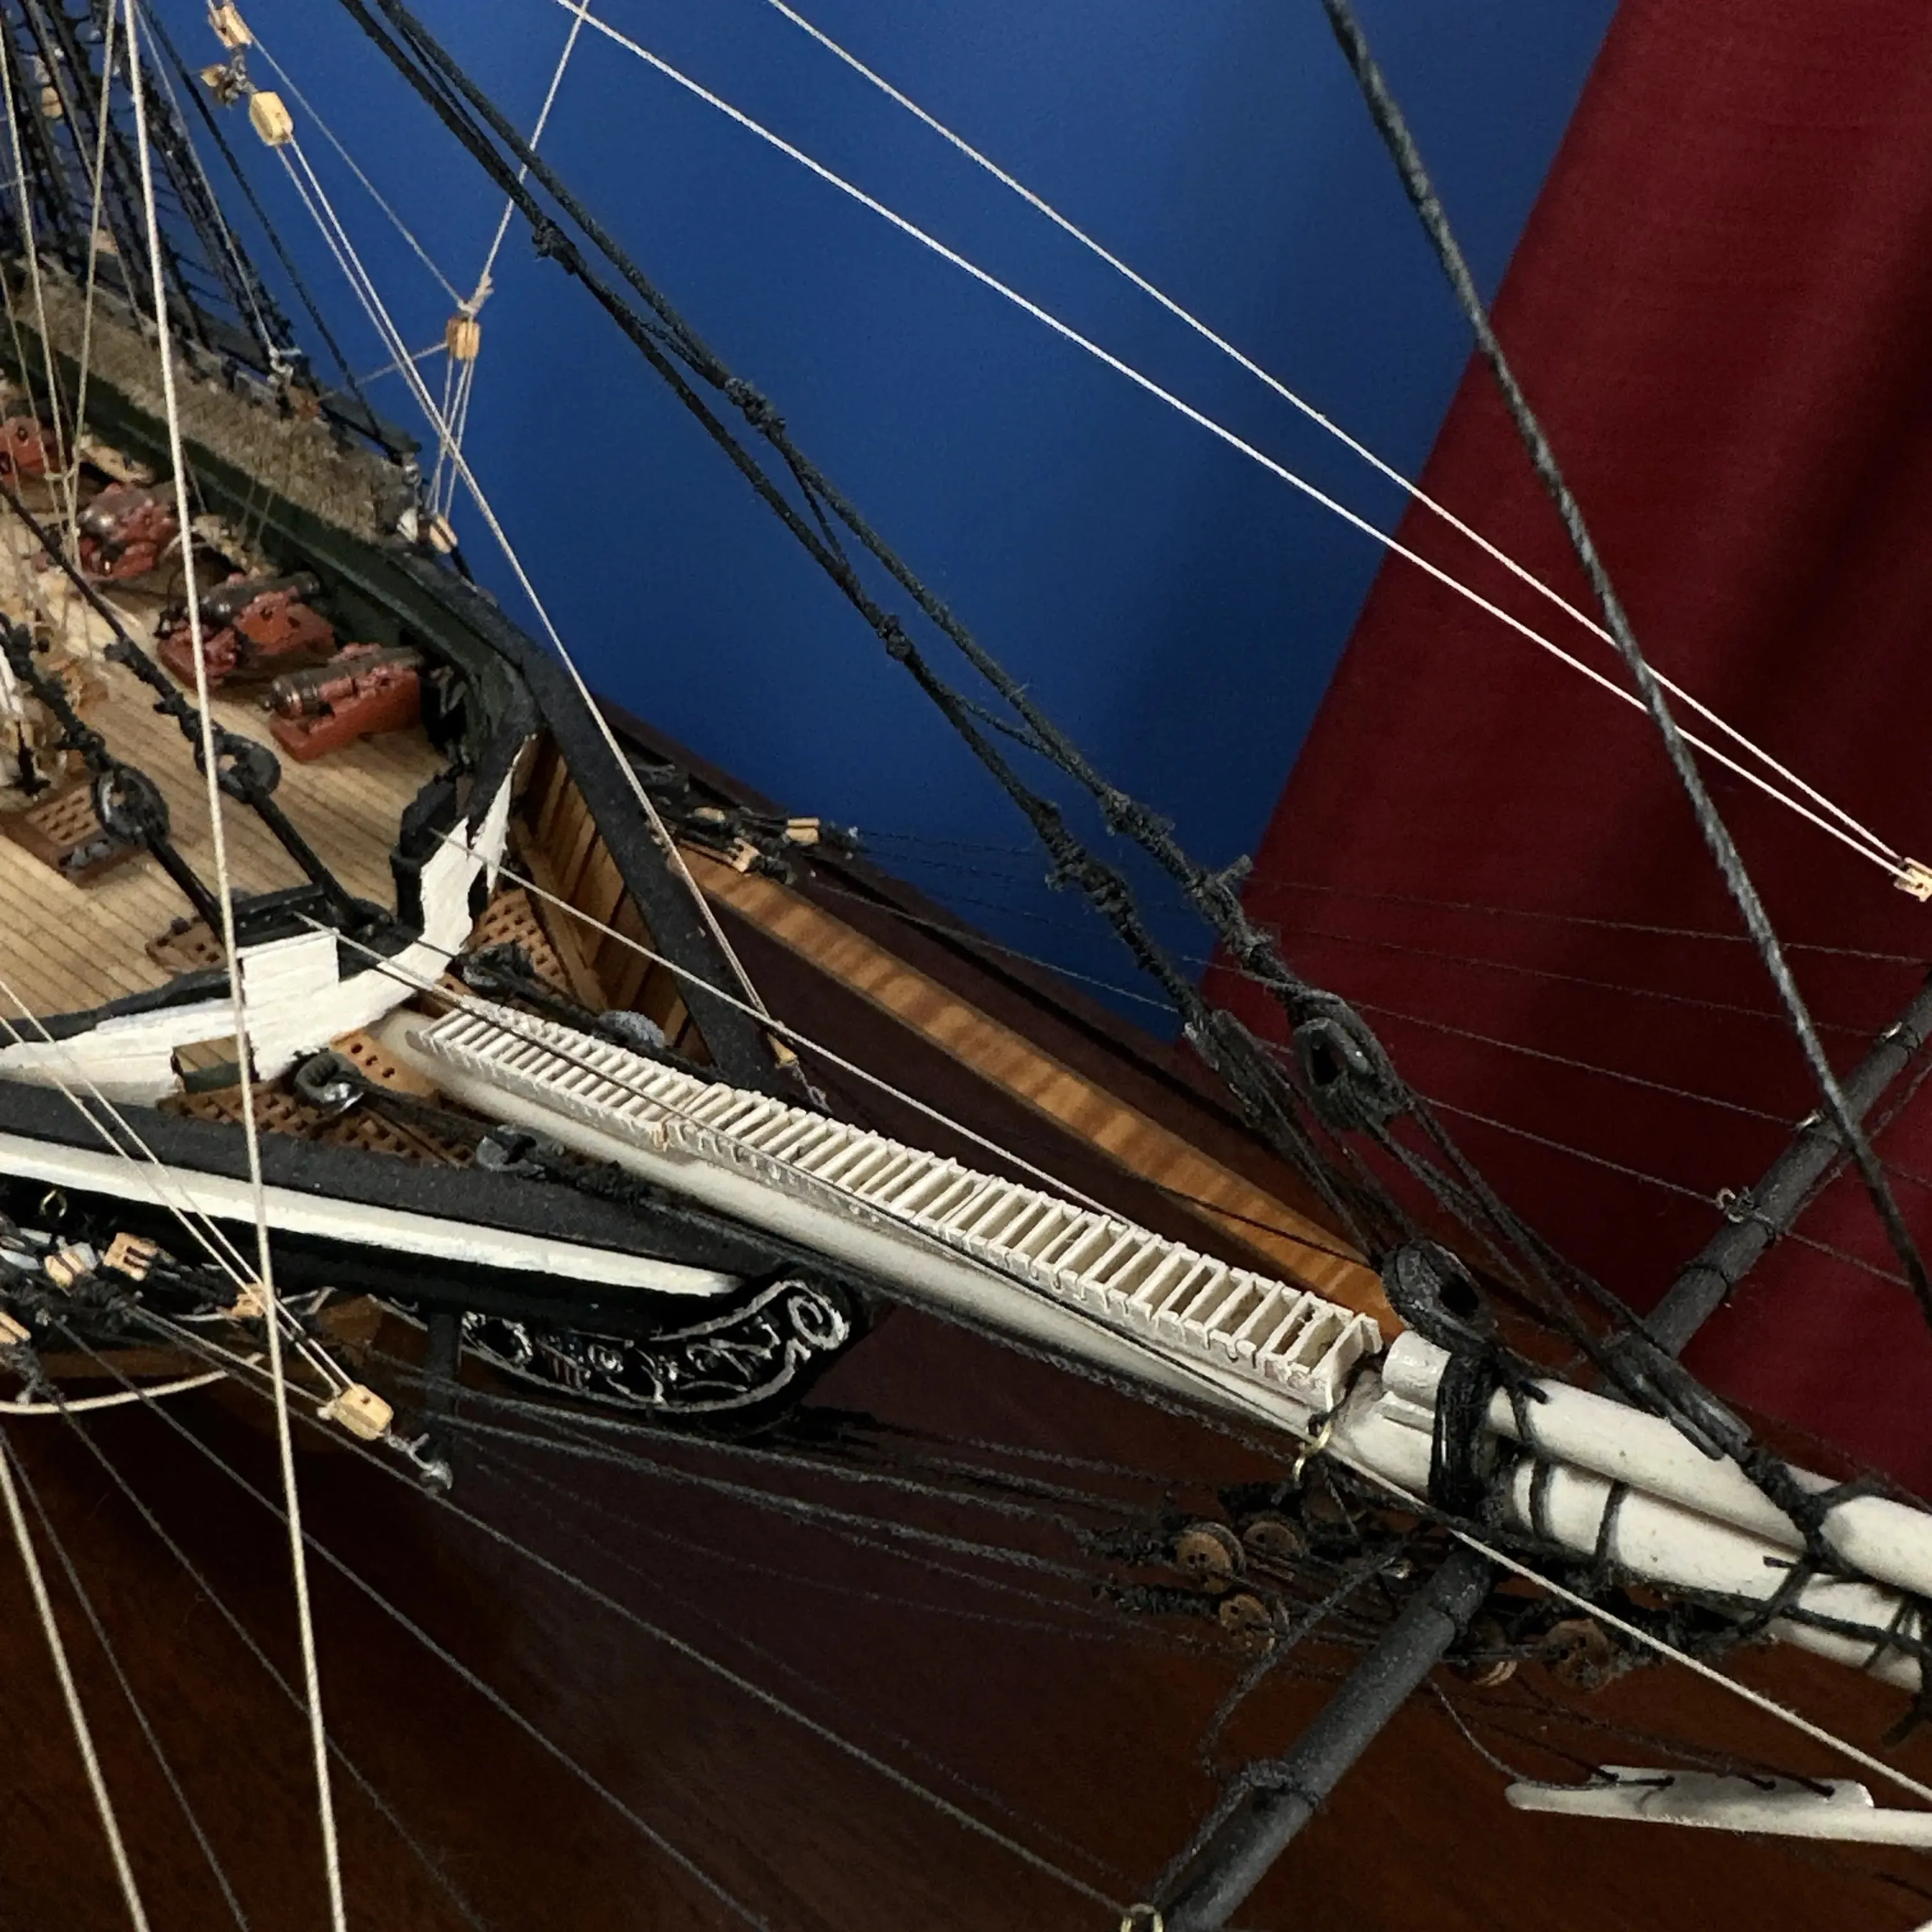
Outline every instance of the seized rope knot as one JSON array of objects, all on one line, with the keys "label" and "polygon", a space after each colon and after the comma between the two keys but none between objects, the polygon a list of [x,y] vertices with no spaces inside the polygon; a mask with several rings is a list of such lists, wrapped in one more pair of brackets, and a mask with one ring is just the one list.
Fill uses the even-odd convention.
[{"label": "seized rope knot", "polygon": [[911,639],[897,617],[888,616],[881,628],[880,634],[887,654],[900,664],[906,662],[913,655],[914,646]]},{"label": "seized rope knot", "polygon": [[755,386],[740,377],[731,376],[724,384],[724,394],[738,409],[752,427],[770,436],[784,433],[785,422],[772,404]]}]

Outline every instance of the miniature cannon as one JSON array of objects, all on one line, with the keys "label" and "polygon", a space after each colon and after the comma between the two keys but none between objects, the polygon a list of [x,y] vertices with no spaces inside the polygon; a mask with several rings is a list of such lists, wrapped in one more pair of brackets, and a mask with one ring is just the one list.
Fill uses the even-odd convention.
[{"label": "miniature cannon", "polygon": [[99,580],[121,580],[142,576],[154,568],[179,540],[179,526],[170,490],[117,484],[103,490],[80,514],[79,524],[80,566],[86,574]]},{"label": "miniature cannon", "polygon": [[[317,593],[320,584],[312,574],[300,572],[283,577],[253,579],[238,573],[200,597],[200,610],[208,685],[213,689],[230,680],[259,678],[294,670],[327,660],[336,646],[334,628],[306,602]],[[195,677],[192,635],[185,603],[176,603],[162,613],[156,632],[157,653],[176,676],[191,685]]]},{"label": "miniature cannon", "polygon": [[0,421],[0,479],[24,480],[43,478],[49,472],[50,456],[47,440],[40,423],[32,415],[14,415]]},{"label": "miniature cannon", "polygon": [[279,676],[270,687],[267,700],[274,736],[288,754],[302,762],[318,758],[368,735],[410,728],[420,718],[422,653],[405,646],[350,645],[321,667]]}]

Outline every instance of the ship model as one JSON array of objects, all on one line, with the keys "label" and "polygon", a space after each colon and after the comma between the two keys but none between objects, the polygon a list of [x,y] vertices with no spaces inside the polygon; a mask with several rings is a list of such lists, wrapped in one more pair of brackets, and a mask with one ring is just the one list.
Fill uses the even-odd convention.
[{"label": "ship model", "polygon": [[[311,1616],[303,1486],[346,1471],[433,1524],[456,1510],[494,1538],[490,1572],[528,1552],[466,1507],[504,1442],[578,1456],[524,1515],[587,1499],[640,1444],[702,1485],[706,1456],[740,1455],[806,1484],[776,1506],[812,1532],[954,1564],[951,1610],[1000,1622],[984,1564],[1005,1561],[1060,1592],[1028,1613],[1077,1631],[1082,1616],[1173,1645],[1226,1690],[1203,1754],[1246,1702],[1307,1660],[1324,1700],[1298,1736],[1234,1771],[1190,1836],[1086,1864],[690,1641],[672,1647],[847,1754],[841,1768],[933,1798],[945,1820],[1036,1886],[1023,1922],[1205,1931],[1230,1923],[1347,1773],[1418,1694],[1479,1738],[1502,1712],[1587,1736],[1588,1702],[1654,1664],[1752,1701],[1750,1742],[1636,1740],[1569,1774],[1484,1773],[1459,1814],[1478,1837],[1534,1828],[1564,1856],[1694,1868],[1718,1832],[1774,1861],[1791,1846],[1834,1848],[1831,1882],[1925,1912],[1912,1856],[1932,1846],[1931,1792],[1871,1724],[1910,1728],[1924,1698],[1932,1514],[1719,1402],[1680,1359],[1815,1191],[1847,1169],[1868,1180],[1901,1267],[1928,1289],[1861,1123],[1920,1065],[1932,997],[1921,992],[1640,1318],[1564,1261],[1490,1188],[1362,1012],[1296,970],[1242,907],[1238,876],[1197,867],[1154,816],[1108,787],[793,443],[772,406],[722,364],[400,0],[348,9],[561,262],[663,374],[1031,821],[1056,875],[1085,894],[1175,1004],[1182,1060],[989,949],[872,867],[848,834],[793,815],[599,704],[554,639],[540,641],[472,579],[440,483],[360,394],[318,374],[214,186],[217,159],[248,142],[301,171],[299,107],[261,81],[250,22],[220,5],[185,59],[140,8],[19,0],[0,9],[16,181],[7,200],[0,422],[0,1336],[9,1518],[29,1588],[9,1640],[16,1676],[50,1658],[86,1771],[59,1857],[74,1905],[62,1923],[150,1922],[147,1894],[181,1906],[117,1799],[123,1766],[95,1745],[56,1570],[114,1654],[32,1484],[50,1474],[46,1431],[216,1432],[279,1450],[278,1490],[300,1612],[299,1664],[282,1688],[306,1716],[314,1761],[270,1794],[291,1817],[320,1798],[320,1844],[290,1826],[274,1895],[304,1897],[314,1923],[362,1923],[325,1718],[345,1660]],[[877,1521],[826,1480],[917,1486],[893,1458],[910,1432],[854,1418],[870,1351],[921,1359],[900,1308],[970,1336],[976,1373],[1016,1350],[1016,1388],[1066,1388],[1071,1413],[1148,1418],[1166,1473],[989,1442],[919,1465],[928,1516]],[[854,566],[855,542],[1015,706],[1031,746],[1095,793],[1111,826],[1166,868],[1214,926],[1252,1024],[1211,1002],[1164,954],[1120,874],[1012,762]],[[677,1845],[587,1766],[565,1724],[488,1694],[572,1806],[607,1805],[649,1842],[624,1846],[692,1904],[689,1923],[823,1923]],[[1342,0],[1328,10],[1453,282],[1460,260],[1404,127]],[[874,1046],[850,1002],[973,1070],[999,1106],[972,1125],[911,1062],[863,1064]],[[421,1924],[482,1923],[459,1878],[385,1807],[422,1874],[407,1880]],[[1690,754],[1612,599],[1604,608],[1634,688],[1708,807]],[[608,1583],[544,1555],[560,1628],[622,1606]],[[190,1832],[173,1841],[248,1919],[224,1865],[170,1771]],[[984,1923],[975,1899],[883,1906],[880,1923]],[[474,314],[450,320],[444,353],[457,382],[481,346]],[[1712,847],[1749,921],[1757,915],[1713,808]],[[1558,503],[1574,510],[1526,403],[1518,412]],[[1050,1557],[1007,1518],[1030,1511],[1072,1543]],[[788,973],[811,996],[768,1005],[759,982]],[[164,1768],[194,1748],[140,1726]],[[1581,1924],[1558,1901],[1509,1923]],[[1472,286],[1478,337],[1517,401]],[[1898,883],[1924,897],[1930,874],[1900,860]]]}]

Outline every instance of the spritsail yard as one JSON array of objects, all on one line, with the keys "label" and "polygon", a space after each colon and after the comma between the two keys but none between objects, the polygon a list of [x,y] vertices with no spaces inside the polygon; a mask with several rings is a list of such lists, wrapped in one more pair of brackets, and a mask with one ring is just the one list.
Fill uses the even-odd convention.
[{"label": "spritsail yard", "polygon": [[[1162,1102],[1186,1132],[1056,1060],[826,909],[867,877],[848,839],[652,754],[592,699],[463,452],[486,289],[458,301],[434,395],[302,147],[307,105],[234,5],[214,8],[212,57],[197,73],[134,0],[70,10],[40,0],[0,8],[13,182],[0,428],[0,1486],[127,1918],[152,1922],[41,1552],[54,1553],[103,1652],[115,1657],[14,1442],[118,1410],[212,1454],[172,1403],[217,1384],[267,1398],[296,1615],[292,1678],[220,1612],[305,1714],[330,1921],[371,1916],[335,1820],[350,1766],[327,1723],[335,1659],[313,1604],[318,1563],[399,1621],[724,1920],[791,1923],[778,1904],[747,1904],[737,1874],[695,1857],[303,1526],[312,1442],[418,1490],[584,1604],[638,1626],[1054,1887],[1058,1924],[1224,1924],[1372,1740],[1446,1658],[1467,1688],[1437,1694],[1466,1735],[1520,1666],[1550,1670],[1567,1696],[1641,1664],[1688,1670],[1857,1777],[1792,1776],[1696,1741],[1646,1738],[1668,1762],[1511,1778],[1508,1801],[1585,1819],[1647,1820],[1842,1845],[1924,1850],[1932,1787],[1870,1743],[1721,1660],[1741,1646],[1786,1646],[1888,1685],[1912,1715],[1925,1696],[1932,1512],[1772,1448],[1678,1359],[1822,1181],[1849,1166],[1931,1313],[1932,1283],[1863,1124],[1932,1038],[1932,993],[1834,1074],[1721,818],[1700,755],[1787,806],[1920,898],[1926,869],[1648,668],[1345,0],[1324,1],[1378,127],[1570,532],[1625,676],[1588,664],[1515,615],[1502,624],[1647,712],[1659,733],[1818,1084],[1816,1112],[1641,1322],[1565,1262],[1490,1187],[1358,1012],[1310,982],[1155,814],[1112,788],[727,367],[545,161],[538,142],[584,31],[696,86],[578,4],[542,115],[527,140],[398,0],[344,3],[506,199],[490,261],[514,220],[583,284],[853,605],[1030,823],[1059,879],[1100,911],[1179,1015],[1212,1100],[1198,1086]],[[1185,1844],[1088,1877],[961,1781],[930,1780],[467,1507],[468,1472],[569,1500],[572,1475],[649,1457],[668,1439],[856,1486],[836,1504],[679,1466],[707,1492],[948,1564],[956,1597],[938,1607],[998,1621],[1000,1565],[1059,1594],[1028,1598],[1052,1630],[1084,1617],[1233,1657],[1206,1744],[1274,1672],[1337,1646],[1359,1657],[1310,1727],[1227,1780]],[[925,1440],[808,1399],[906,1306],[1218,1432],[1246,1473],[1218,1485],[1021,1444]],[[252,141],[285,171],[410,389],[437,445],[426,478],[413,445],[320,378],[224,212],[213,170]],[[790,949],[1100,1154],[1016,1145],[768,1004],[746,937]],[[1276,1052],[1204,996],[1155,937],[1125,877],[990,734],[989,714],[936,664],[914,624],[956,646],[1057,778],[1167,874],[1286,1023]],[[1351,511],[716,97],[704,95],[1119,375],[1366,529]],[[546,644],[527,638],[470,582],[453,520],[466,496],[524,589]],[[1230,356],[1225,342],[832,42],[863,75]],[[156,1762],[238,1924],[247,1913],[118,1662]],[[458,1921],[484,1922],[386,1800],[377,1806]],[[868,1483],[923,1497],[938,1520],[893,1520],[851,1502]],[[1070,1536],[1071,1558],[1036,1547],[1012,1519]],[[536,1469],[500,1464],[506,1444],[550,1454]]]}]

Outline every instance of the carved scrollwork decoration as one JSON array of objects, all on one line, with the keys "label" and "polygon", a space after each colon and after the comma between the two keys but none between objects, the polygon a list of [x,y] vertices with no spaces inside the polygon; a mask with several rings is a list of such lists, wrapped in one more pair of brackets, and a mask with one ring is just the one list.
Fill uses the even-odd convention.
[{"label": "carved scrollwork decoration", "polygon": [[695,1417],[746,1410],[768,1405],[824,1366],[854,1338],[857,1329],[851,1306],[836,1289],[796,1276],[771,1282],[742,1303],[706,1320],[645,1338],[602,1336],[472,1310],[463,1316],[464,1347],[506,1372],[588,1401],[670,1416]]}]

